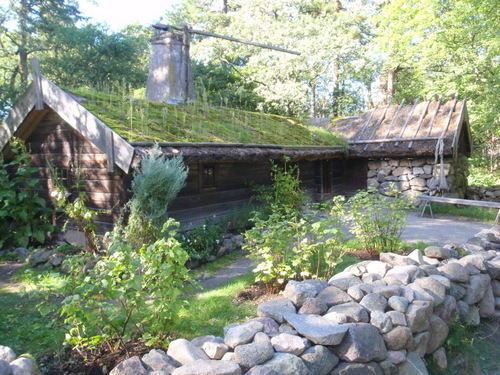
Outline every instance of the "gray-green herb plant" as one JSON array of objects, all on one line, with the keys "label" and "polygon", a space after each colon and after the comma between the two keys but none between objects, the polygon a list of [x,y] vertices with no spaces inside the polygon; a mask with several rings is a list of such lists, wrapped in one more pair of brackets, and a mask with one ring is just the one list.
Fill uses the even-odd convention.
[{"label": "gray-green herb plant", "polygon": [[168,218],[167,208],[184,186],[188,171],[184,163],[182,155],[167,159],[156,143],[148,155],[144,157],[141,163],[141,168],[134,171],[132,185],[132,197],[127,206],[130,212],[126,233],[127,237],[136,248],[140,248],[144,244],[154,243],[160,236],[164,224]]}]

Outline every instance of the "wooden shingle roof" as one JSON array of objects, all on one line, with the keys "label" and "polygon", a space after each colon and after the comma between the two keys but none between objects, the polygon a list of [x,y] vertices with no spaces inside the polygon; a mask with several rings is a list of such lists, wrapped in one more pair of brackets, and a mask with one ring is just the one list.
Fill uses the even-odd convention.
[{"label": "wooden shingle roof", "polygon": [[437,142],[442,138],[444,145],[444,154],[456,157],[459,152],[470,155],[472,143],[465,98],[462,102],[455,98],[442,104],[442,100],[418,102],[408,105],[403,102],[399,105],[381,105],[359,116],[338,120],[332,129],[344,136],[348,141],[351,156],[376,157],[383,157],[404,156],[408,157],[425,156],[434,156]]}]

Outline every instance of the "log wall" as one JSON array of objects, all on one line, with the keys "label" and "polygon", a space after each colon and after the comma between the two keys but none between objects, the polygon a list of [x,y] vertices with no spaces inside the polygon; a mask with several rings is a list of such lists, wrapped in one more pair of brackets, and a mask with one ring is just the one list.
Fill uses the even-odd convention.
[{"label": "log wall", "polygon": [[80,169],[82,188],[89,196],[88,208],[98,210],[110,210],[111,212],[99,216],[96,221],[98,231],[103,232],[111,229],[113,222],[117,220],[120,207],[124,204],[129,184],[129,177],[122,172],[109,173],[107,169],[107,160],[106,155],[59,117],[54,111],[50,110],[26,141],[27,147],[31,150],[33,166],[39,168],[37,176],[43,188],[40,195],[49,200],[53,185],[47,162],[47,158],[56,169],[66,170],[68,174],[68,191],[76,197],[79,192],[71,186],[76,182],[78,171]]}]

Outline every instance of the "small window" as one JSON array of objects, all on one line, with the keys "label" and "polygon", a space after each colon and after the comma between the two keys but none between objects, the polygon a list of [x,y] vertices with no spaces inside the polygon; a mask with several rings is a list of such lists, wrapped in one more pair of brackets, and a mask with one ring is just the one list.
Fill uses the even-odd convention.
[{"label": "small window", "polygon": [[67,189],[69,189],[70,186],[68,169],[58,168],[55,169],[56,179]]},{"label": "small window", "polygon": [[214,188],[216,187],[215,180],[215,167],[213,166],[203,166],[202,187],[204,189]]}]

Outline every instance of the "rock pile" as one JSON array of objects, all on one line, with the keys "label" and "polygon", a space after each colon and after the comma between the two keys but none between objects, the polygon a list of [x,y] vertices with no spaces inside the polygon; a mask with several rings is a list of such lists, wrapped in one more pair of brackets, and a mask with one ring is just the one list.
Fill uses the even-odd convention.
[{"label": "rock pile", "polygon": [[468,186],[466,194],[467,199],[485,201],[500,202],[500,186],[487,187],[479,186]]},{"label": "rock pile", "polygon": [[0,375],[36,375],[39,373],[34,363],[31,359],[24,357],[20,357],[18,358],[12,349],[8,347],[0,345]]},{"label": "rock pile", "polygon": [[[435,190],[437,181],[433,176],[439,176],[439,163],[436,167],[434,158],[418,158],[410,160],[406,158],[402,159],[392,158],[387,160],[376,160],[368,162],[367,184],[378,188],[380,193],[384,194],[385,190],[389,187],[390,183],[394,183],[398,189],[409,195],[427,194]],[[444,159],[444,171],[450,191],[459,198],[463,198],[467,184],[468,168],[468,163],[467,158],[460,157],[456,159]]]},{"label": "rock pile", "polygon": [[417,250],[406,256],[382,252],[379,261],[364,261],[348,267],[345,271],[334,276],[327,282],[322,280],[290,281],[283,292],[283,298],[262,303],[258,307],[258,317],[242,324],[233,324],[224,328],[224,337],[204,336],[189,341],[184,339],[172,341],[166,353],[155,349],[141,359],[135,356],[123,362],[111,371],[111,375],[138,374],[151,375],[238,374],[259,375],[284,374],[315,375],[384,374],[428,374],[423,356],[431,356],[441,368],[448,367],[444,345],[451,325],[457,316],[464,322],[477,326],[482,318],[500,316],[500,228],[480,232],[469,243],[474,242],[467,255],[461,258],[452,246],[426,248],[424,252]]}]

